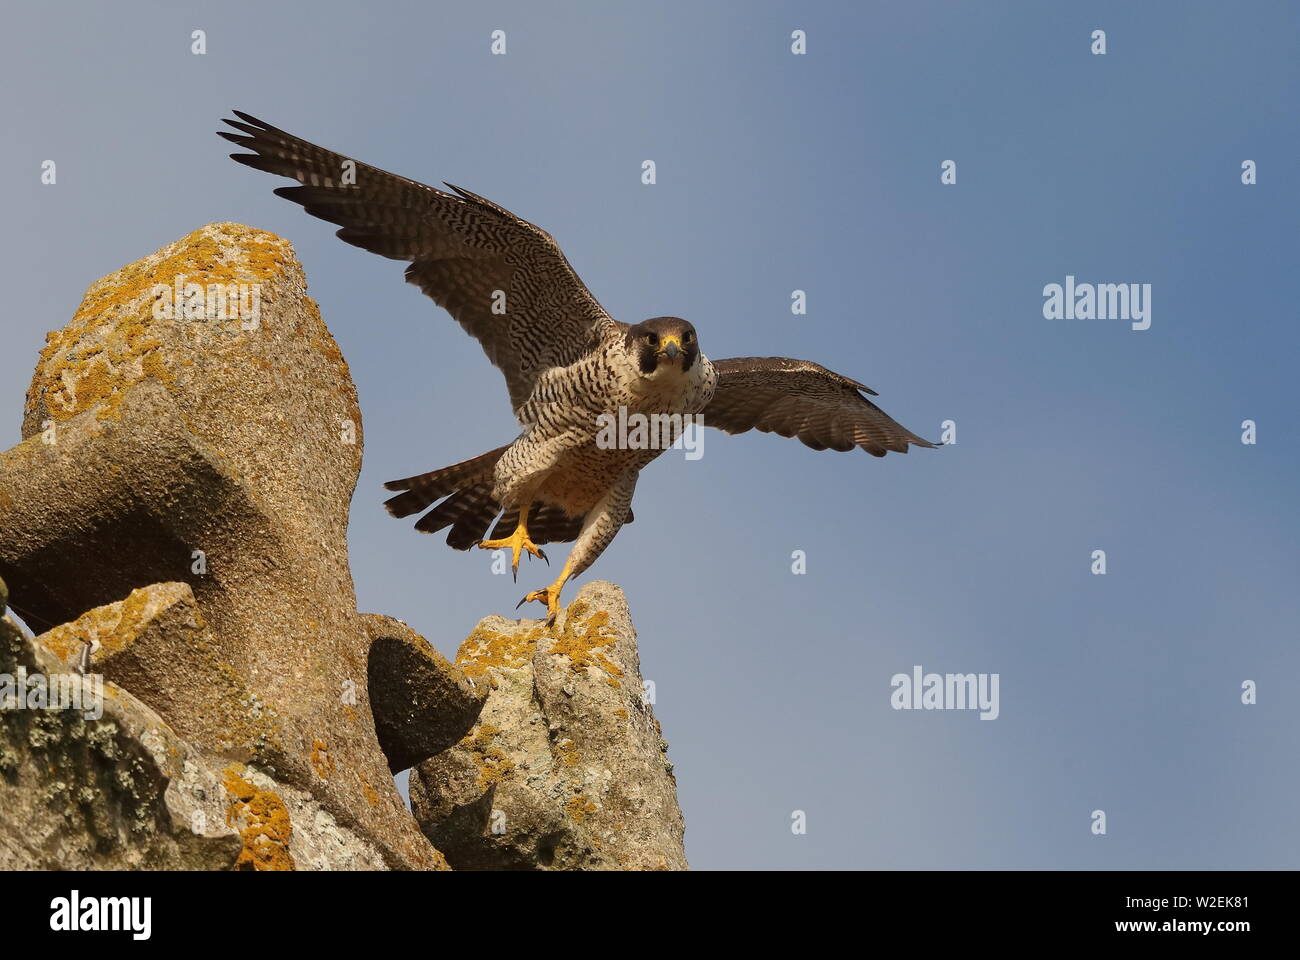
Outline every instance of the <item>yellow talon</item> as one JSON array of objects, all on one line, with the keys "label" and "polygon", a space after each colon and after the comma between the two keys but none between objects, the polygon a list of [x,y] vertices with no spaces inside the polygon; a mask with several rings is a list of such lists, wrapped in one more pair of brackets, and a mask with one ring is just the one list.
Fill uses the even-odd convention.
[{"label": "yellow talon", "polygon": [[531,555],[546,560],[546,555],[529,537],[526,526],[527,509],[520,512],[520,520],[515,530],[510,536],[502,539],[481,541],[478,545],[481,549],[495,550],[509,548],[512,552],[512,571],[517,580],[517,572],[522,552],[526,551]]}]

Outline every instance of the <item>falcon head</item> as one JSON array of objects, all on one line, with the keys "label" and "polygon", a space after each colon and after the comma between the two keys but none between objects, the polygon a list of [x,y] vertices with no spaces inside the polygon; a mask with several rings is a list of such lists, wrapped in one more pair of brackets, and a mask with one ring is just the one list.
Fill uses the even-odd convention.
[{"label": "falcon head", "polygon": [[674,317],[657,317],[629,327],[626,342],[629,353],[636,361],[643,376],[654,377],[661,372],[675,370],[684,373],[690,370],[699,356],[698,340],[693,325],[683,319]]}]

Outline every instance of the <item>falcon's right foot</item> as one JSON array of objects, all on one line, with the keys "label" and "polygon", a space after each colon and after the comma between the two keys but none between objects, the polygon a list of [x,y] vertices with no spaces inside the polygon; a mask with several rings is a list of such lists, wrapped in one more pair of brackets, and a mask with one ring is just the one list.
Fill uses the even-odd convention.
[{"label": "falcon's right foot", "polygon": [[548,627],[554,625],[560,609],[559,598],[564,585],[570,577],[572,568],[570,560],[566,560],[563,570],[554,582],[546,587],[529,593],[517,605],[516,609],[529,602],[537,601],[543,603],[547,606],[547,616],[546,623]]}]

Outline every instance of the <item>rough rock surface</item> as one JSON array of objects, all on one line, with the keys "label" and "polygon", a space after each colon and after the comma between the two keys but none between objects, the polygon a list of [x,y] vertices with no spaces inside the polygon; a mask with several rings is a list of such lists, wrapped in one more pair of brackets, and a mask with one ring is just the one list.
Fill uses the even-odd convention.
[{"label": "rough rock surface", "polygon": [[208,628],[188,584],[175,582],[147,586],[133,591],[125,600],[91,609],[75,620],[39,635],[36,640],[59,656],[71,668],[79,662],[87,643],[95,643],[92,670],[146,701],[180,736],[200,742],[211,738],[210,731],[222,731],[223,737],[217,744],[223,754],[255,753],[255,749],[242,750],[245,744],[257,745],[259,738],[283,742],[285,734],[273,709],[257,710],[256,697],[224,661],[220,644]]},{"label": "rough rock surface", "polygon": [[[68,327],[49,335],[28,393],[22,443],[0,455],[0,569],[24,618],[41,629],[77,619],[84,611],[121,601],[130,608],[132,591],[155,583],[189,584],[203,629],[165,629],[138,636],[126,657],[137,695],[183,728],[194,745],[232,761],[252,765],[280,783],[314,796],[331,815],[382,850],[389,867],[436,868],[444,863],[409,817],[378,744],[367,694],[369,636],[355,604],[344,533],[362,453],[360,413],[348,368],[305,290],[304,274],[286,240],[235,224],[209,225],[92,285]],[[244,309],[224,318],[160,311],[159,287],[185,294],[172,304],[219,307],[217,292],[236,293]],[[203,713],[221,701],[243,713],[232,727],[204,720]],[[166,615],[184,620],[184,602]]]},{"label": "rough rock surface", "polygon": [[[226,869],[234,867],[243,849],[237,829],[227,824],[221,782],[195,754],[156,714],[125,691],[105,683],[100,717],[85,709],[47,710],[15,700],[18,689],[6,690],[9,701],[0,712],[0,869],[90,868],[105,869],[151,868]],[[42,646],[24,637],[14,621],[0,615],[0,673],[15,682],[20,672],[50,678],[69,673],[67,666]],[[0,614],[6,601],[0,582]]]},{"label": "rough rock surface", "polygon": [[[42,709],[10,703],[0,716],[0,869],[215,869],[278,870],[301,869],[384,869],[381,850],[341,825],[308,794],[275,782],[261,772],[205,754],[180,738],[165,721],[128,692],[110,681],[102,683],[101,709],[74,708]],[[73,671],[45,642],[76,637],[70,625],[41,638],[26,639],[10,618],[0,616],[0,675],[16,680],[21,667],[27,678],[69,677]],[[111,610],[92,611],[101,623],[113,616]],[[144,595],[168,594],[169,590],[145,590]],[[4,583],[0,580],[0,611],[4,605]],[[79,650],[83,643],[75,638],[70,649]],[[99,633],[106,646],[115,639]]]},{"label": "rough rock surface", "polygon": [[412,808],[423,829],[456,869],[684,869],[683,823],[676,797],[676,784],[660,727],[644,695],[635,635],[622,592],[613,584],[597,580],[584,586],[551,629],[541,621],[515,621],[496,616],[485,618],[459,649],[456,663],[467,676],[491,689],[475,728],[455,747],[419,765],[411,776]]},{"label": "rough rock surface", "polygon": [[369,689],[379,742],[395,774],[456,744],[478,718],[487,697],[487,684],[478,684],[434,649],[429,642],[401,621],[378,615],[362,615],[371,640],[368,675]]}]

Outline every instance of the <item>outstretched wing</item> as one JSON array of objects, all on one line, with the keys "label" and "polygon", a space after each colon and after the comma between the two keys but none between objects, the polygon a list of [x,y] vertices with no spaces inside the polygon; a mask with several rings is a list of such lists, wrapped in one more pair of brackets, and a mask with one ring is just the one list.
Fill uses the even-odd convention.
[{"label": "outstretched wing", "polygon": [[783,358],[732,358],[713,362],[718,378],[715,394],[703,411],[704,424],[734,434],[756,429],[798,439],[811,448],[847,451],[857,446],[875,456],[882,457],[889,451],[906,453],[909,446],[936,447],[900,425],[861,393],[875,394],[874,390],[812,362]]},{"label": "outstretched wing", "polygon": [[447,183],[452,194],[366,165],[302,140],[237,110],[238,120],[223,121],[241,132],[218,131],[220,136],[254,152],[230,155],[240,163],[299,181],[300,186],[280,187],[274,193],[302,205],[309,214],[342,226],[337,235],[346,242],[392,259],[411,261],[404,276],[444,308],[482,345],[490,361],[504,373],[513,409],[517,409],[530,394],[537,376],[550,366],[573,364],[618,327],[581,281],[550,234],[488,200]]}]

